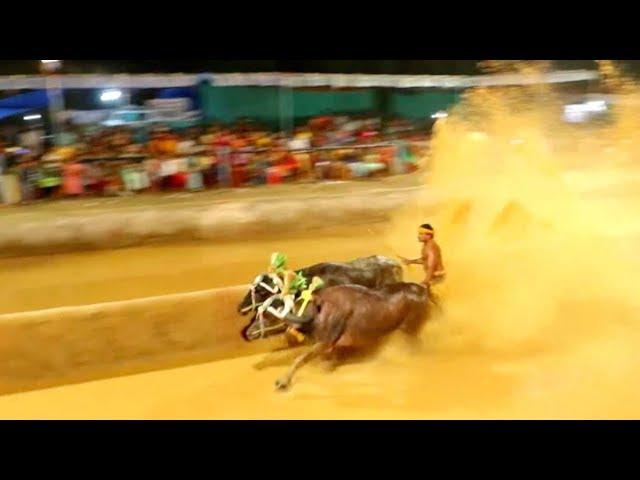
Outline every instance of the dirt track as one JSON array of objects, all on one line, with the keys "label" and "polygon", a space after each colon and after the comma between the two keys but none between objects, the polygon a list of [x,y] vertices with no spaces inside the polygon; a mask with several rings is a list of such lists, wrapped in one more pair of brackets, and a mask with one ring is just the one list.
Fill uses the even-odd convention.
[{"label": "dirt track", "polygon": [[[293,266],[302,266],[325,260],[326,251],[330,249],[334,260],[346,260],[365,255],[385,253],[381,232],[382,225],[327,228],[279,241],[254,239],[228,244],[173,244],[40,257],[3,259],[6,287],[5,314],[0,316],[0,394],[133,373],[265,351],[276,345],[271,342],[246,345],[238,334],[246,320],[237,315],[235,307],[247,289],[228,286],[248,284],[257,273],[265,269],[271,253],[277,250],[288,253]],[[179,264],[167,264],[166,259],[179,260]]]},{"label": "dirt track", "polygon": [[[17,394],[0,396],[0,418],[93,419],[261,419],[308,418],[313,419],[518,418],[637,418],[640,393],[633,382],[625,381],[637,368],[629,370],[634,352],[619,346],[636,335],[638,331],[617,325],[604,335],[558,349],[498,353],[475,347],[459,349],[440,344],[429,329],[425,335],[424,351],[418,355],[407,352],[401,337],[395,337],[377,358],[346,365],[328,374],[321,364],[313,364],[301,371],[291,391],[283,394],[274,392],[273,381],[283,373],[295,353],[263,354]],[[340,235],[292,239],[280,248],[301,263],[318,259],[330,251],[333,258],[347,258],[355,254],[385,251],[380,235],[365,236],[366,227]],[[263,265],[265,256],[276,245],[255,243],[246,246],[242,266],[233,269],[239,278]],[[168,273],[164,280],[156,279],[153,288],[172,290],[180,281]],[[209,255],[185,254],[189,247],[175,249],[195,267],[198,258],[213,258]],[[197,283],[207,279],[207,266],[203,264],[201,274],[184,276]],[[147,251],[150,258],[138,267],[155,265],[155,255]],[[212,278],[224,283],[219,269],[211,268]],[[116,296],[116,290],[101,292],[114,298],[126,293],[124,289]],[[133,253],[128,252],[119,262],[127,265]],[[227,256],[220,250],[215,257],[222,263]],[[106,257],[105,264],[113,265],[114,258]],[[184,289],[192,289],[197,284],[189,284]],[[216,251],[211,245],[205,252]],[[81,261],[75,268],[85,268]],[[90,299],[96,292],[86,292]],[[155,274],[162,278],[160,267]],[[66,278],[75,277],[70,270]],[[162,250],[167,256],[172,250]],[[122,278],[123,284],[133,284]]]},{"label": "dirt track", "polygon": [[[588,358],[591,352],[567,351],[560,355],[527,353],[515,355],[492,355],[480,352],[441,352],[432,347],[420,356],[406,354],[399,341],[375,359],[345,366],[329,374],[320,365],[313,364],[301,372],[292,390],[285,393],[274,392],[273,381],[283,372],[295,353],[260,355],[44,390],[0,397],[0,418],[23,419],[397,419],[560,418],[568,419],[637,418],[639,396],[634,383],[622,383],[618,375],[597,369],[598,357]],[[595,374],[586,375],[582,369],[594,367]],[[625,354],[617,353],[621,361]]]},{"label": "dirt track", "polygon": [[[526,309],[508,318],[509,324],[490,324],[474,315],[456,319],[457,309],[466,305],[450,304],[452,319],[434,322],[425,332],[422,353],[408,353],[401,337],[394,337],[378,357],[344,366],[329,374],[317,363],[301,371],[289,393],[274,393],[273,382],[283,372],[295,352],[251,356],[0,397],[0,418],[137,418],[160,419],[189,418],[612,418],[637,418],[640,413],[640,390],[634,380],[640,375],[637,348],[640,338],[629,293],[634,287],[625,280],[635,277],[638,268],[634,242],[639,228],[634,201],[626,208],[619,210],[621,220],[602,233],[602,244],[625,252],[626,268],[607,273],[618,287],[597,295],[578,283],[566,285],[570,301],[552,314],[561,322],[551,325],[531,348],[493,349],[512,328],[521,328]],[[390,253],[379,226],[344,227],[331,233],[303,232],[285,242],[264,241],[254,237],[244,238],[248,242],[220,247],[215,244],[168,245],[50,257],[51,261],[13,259],[13,274],[4,279],[10,298],[23,293],[23,298],[41,306],[111,300],[197,289],[254,275],[274,248],[287,252],[296,266],[329,257],[339,259],[371,253]],[[455,277],[455,265],[463,260],[448,256],[453,273],[450,280],[456,294],[478,291],[472,276]],[[632,186],[617,190],[599,181],[596,190],[623,193],[632,199],[638,190]],[[458,345],[455,338],[478,334],[489,335],[493,343],[483,344],[473,337]],[[601,198],[597,204],[607,213],[606,202],[618,201],[617,197]],[[485,307],[467,295],[463,298],[470,308]],[[35,308],[16,300],[11,309]],[[574,181],[590,184],[587,177]],[[590,249],[582,257],[590,260]],[[569,252],[580,258],[582,252]]]},{"label": "dirt track", "polygon": [[332,260],[345,260],[364,255],[384,253],[385,248],[381,233],[385,224],[340,226],[290,234],[280,239],[258,235],[243,237],[240,241],[228,242],[207,241],[171,243],[117,249],[0,259],[0,281],[3,285],[3,301],[0,305],[0,314],[65,306],[82,305],[202,290],[250,283],[258,272],[266,268],[271,253],[275,251],[285,252],[293,265],[304,265],[327,260],[328,255]]}]

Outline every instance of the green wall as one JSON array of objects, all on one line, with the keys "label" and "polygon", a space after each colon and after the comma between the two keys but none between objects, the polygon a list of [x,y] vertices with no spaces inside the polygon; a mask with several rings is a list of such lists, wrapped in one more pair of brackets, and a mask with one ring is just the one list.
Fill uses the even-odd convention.
[{"label": "green wall", "polygon": [[414,91],[408,90],[372,89],[346,90],[282,90],[277,87],[219,87],[202,84],[200,88],[200,97],[204,118],[208,121],[232,122],[240,118],[249,118],[275,126],[280,125],[281,110],[296,123],[310,117],[326,114],[341,114],[374,113],[404,117],[410,119],[424,119],[439,110],[446,110],[459,100],[460,93],[456,91],[435,89]]}]

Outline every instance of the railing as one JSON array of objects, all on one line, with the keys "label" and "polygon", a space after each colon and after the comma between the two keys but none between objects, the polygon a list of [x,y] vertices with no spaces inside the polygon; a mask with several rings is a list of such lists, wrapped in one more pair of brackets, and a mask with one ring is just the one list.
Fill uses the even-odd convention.
[{"label": "railing", "polygon": [[[224,150],[231,154],[252,154],[272,152],[309,153],[327,151],[354,150],[363,150],[398,146],[393,142],[380,142],[369,144],[349,144],[302,148],[276,147],[266,148],[249,148],[233,149],[229,147],[219,147],[220,150]],[[80,156],[80,162],[107,161],[143,161],[151,157],[149,154],[112,154],[114,155],[96,156]],[[428,148],[430,142],[426,141],[405,141],[404,143],[419,147]],[[175,157],[187,157],[193,155],[177,153]],[[194,155],[208,155],[205,153],[198,153]]]},{"label": "railing", "polygon": [[[467,88],[477,86],[520,85],[526,84],[578,82],[599,79],[599,73],[594,70],[571,70],[551,72],[536,76],[520,74],[491,74],[470,76],[464,75],[412,75],[348,74],[290,73],[182,74],[73,74],[55,75],[60,88],[86,89],[107,88],[158,88],[194,86],[204,81],[216,86],[270,86],[294,88],[316,87],[349,88]],[[42,89],[47,87],[47,75],[16,75],[14,76],[0,76],[0,89]]]}]

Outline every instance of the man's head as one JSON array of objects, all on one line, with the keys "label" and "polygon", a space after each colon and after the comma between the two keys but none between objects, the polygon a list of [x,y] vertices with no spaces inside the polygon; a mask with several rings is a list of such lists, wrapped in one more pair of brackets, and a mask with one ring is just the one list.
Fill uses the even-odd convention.
[{"label": "man's head", "polygon": [[426,223],[428,224],[422,224],[418,229],[418,240],[423,243],[433,239],[435,233],[433,228],[430,224]]}]

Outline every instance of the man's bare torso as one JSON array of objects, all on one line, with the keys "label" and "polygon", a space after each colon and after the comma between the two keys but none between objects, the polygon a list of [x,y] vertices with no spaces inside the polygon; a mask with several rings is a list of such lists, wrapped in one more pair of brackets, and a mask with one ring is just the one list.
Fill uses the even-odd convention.
[{"label": "man's bare torso", "polygon": [[433,277],[436,278],[444,276],[445,272],[440,248],[434,240],[424,243],[422,249],[422,253],[423,267],[425,271],[425,275],[429,273],[429,269],[430,259],[432,259],[435,264],[433,272]]}]

